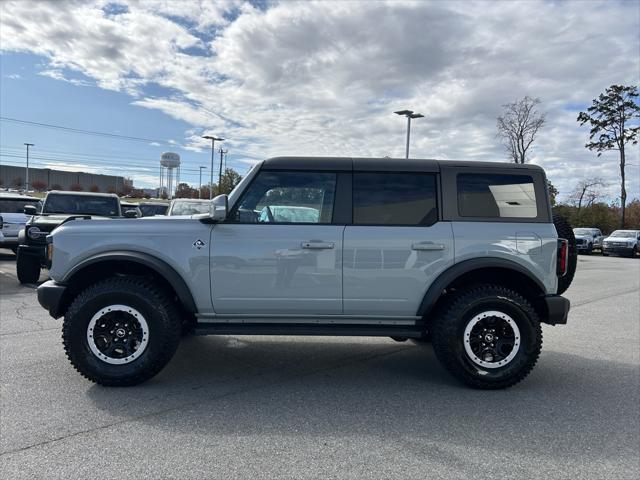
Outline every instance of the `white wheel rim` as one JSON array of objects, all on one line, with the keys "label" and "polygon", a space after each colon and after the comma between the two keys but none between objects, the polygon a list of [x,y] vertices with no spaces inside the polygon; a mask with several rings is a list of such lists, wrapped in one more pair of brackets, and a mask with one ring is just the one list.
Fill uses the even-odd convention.
[{"label": "white wheel rim", "polygon": [[[149,338],[149,328],[145,318],[139,311],[129,306],[116,304],[104,307],[94,314],[88,325],[86,334],[87,342],[91,351],[97,358],[106,363],[116,365],[127,364],[137,359],[145,350],[148,344]],[[139,325],[141,333],[141,338],[137,342],[137,348],[125,357],[119,358],[112,357],[101,351],[97,344],[94,336],[98,323],[104,316],[114,312],[123,312],[137,321]],[[125,330],[122,341],[130,339],[124,337],[129,331],[124,326],[119,330]]]},{"label": "white wheel rim", "polygon": [[[515,357],[519,350],[521,342],[521,335],[518,327],[515,321],[510,316],[503,312],[497,311],[485,311],[474,316],[468,323],[464,332],[464,347],[467,354],[473,363],[484,368],[493,369],[503,367],[510,363]],[[472,349],[471,342],[472,329],[479,323],[489,317],[494,317],[499,318],[506,322],[511,329],[514,337],[513,348],[506,357],[498,361],[487,361],[478,357]]]}]

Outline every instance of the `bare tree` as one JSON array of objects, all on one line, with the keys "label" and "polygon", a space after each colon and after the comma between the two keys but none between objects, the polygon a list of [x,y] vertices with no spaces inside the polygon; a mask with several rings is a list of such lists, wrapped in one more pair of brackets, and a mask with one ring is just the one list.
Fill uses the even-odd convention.
[{"label": "bare tree", "polygon": [[636,122],[640,117],[640,106],[637,102],[638,94],[637,86],[612,85],[592,101],[592,105],[584,112],[579,113],[577,120],[581,125],[590,124],[590,142],[585,145],[587,149],[597,151],[599,157],[604,151],[615,150],[619,151],[621,183],[621,216],[620,229],[625,227],[626,188],[625,183],[625,147],[626,143],[637,144],[637,135],[640,129]]},{"label": "bare tree", "polygon": [[570,196],[570,199],[577,209],[576,216],[579,217],[581,209],[584,205],[591,206],[602,194],[601,188],[606,185],[602,178],[595,177],[583,179],[579,182]]},{"label": "bare tree", "polygon": [[527,152],[533,143],[538,131],[545,123],[545,115],[538,112],[536,108],[541,102],[539,98],[533,98],[527,96],[515,102],[503,105],[504,113],[497,118],[497,137],[501,139],[511,159],[516,163],[525,164]]}]

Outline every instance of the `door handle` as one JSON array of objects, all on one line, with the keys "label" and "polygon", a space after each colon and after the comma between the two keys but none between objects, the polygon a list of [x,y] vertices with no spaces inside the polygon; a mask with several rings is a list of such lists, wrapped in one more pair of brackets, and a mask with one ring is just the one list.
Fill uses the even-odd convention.
[{"label": "door handle", "polygon": [[436,251],[443,250],[445,249],[445,245],[441,244],[436,244],[429,242],[423,242],[419,243],[416,243],[412,244],[412,250],[431,251]]},{"label": "door handle", "polygon": [[304,249],[333,249],[336,243],[332,242],[320,242],[311,241],[307,242],[302,242],[300,246]]}]

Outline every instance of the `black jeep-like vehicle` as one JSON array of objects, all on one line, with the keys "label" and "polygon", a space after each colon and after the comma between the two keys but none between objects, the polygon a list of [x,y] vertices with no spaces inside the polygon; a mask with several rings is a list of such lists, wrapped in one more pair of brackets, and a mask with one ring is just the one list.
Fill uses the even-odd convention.
[{"label": "black jeep-like vehicle", "polygon": [[34,283],[38,281],[41,269],[48,267],[46,237],[56,228],[67,221],[74,219],[107,218],[121,217],[122,213],[118,195],[110,194],[58,191],[50,191],[47,195],[40,213],[35,206],[29,205],[25,206],[24,213],[32,216],[26,224],[24,229],[19,233],[16,264],[17,276],[20,283]]}]

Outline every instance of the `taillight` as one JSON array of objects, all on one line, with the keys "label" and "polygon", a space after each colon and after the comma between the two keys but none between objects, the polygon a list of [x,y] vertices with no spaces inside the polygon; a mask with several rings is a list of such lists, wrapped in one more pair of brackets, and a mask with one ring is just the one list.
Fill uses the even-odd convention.
[{"label": "taillight", "polygon": [[568,241],[565,239],[558,239],[557,265],[557,275],[561,277],[567,273],[568,265]]}]

